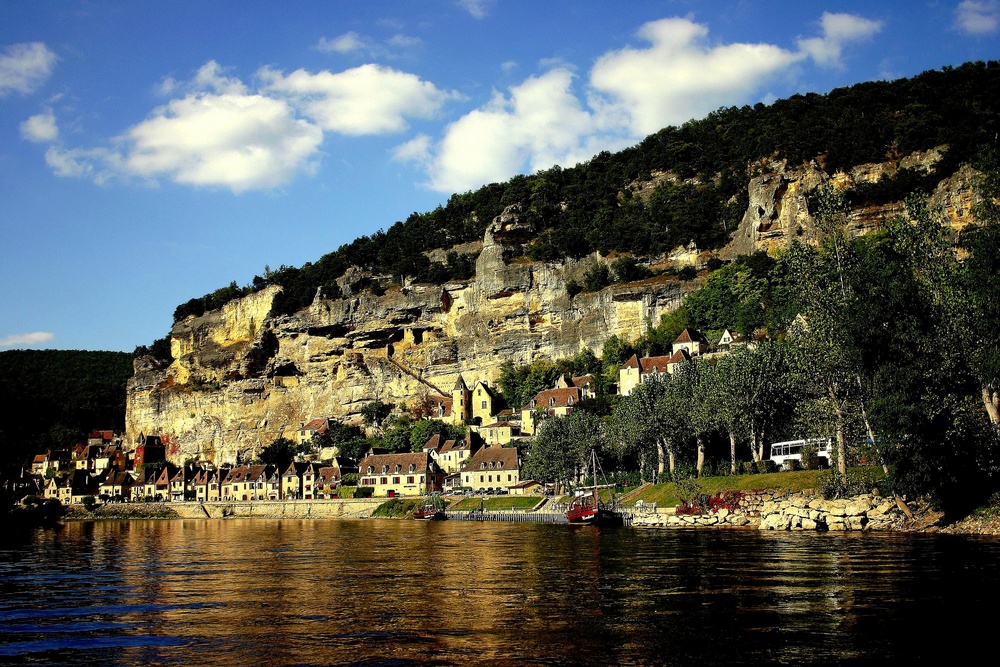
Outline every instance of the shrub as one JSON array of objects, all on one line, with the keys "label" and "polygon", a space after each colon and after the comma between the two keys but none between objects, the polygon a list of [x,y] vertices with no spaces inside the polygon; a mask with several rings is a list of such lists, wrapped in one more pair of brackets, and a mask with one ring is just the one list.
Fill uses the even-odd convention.
[{"label": "shrub", "polygon": [[359,473],[347,473],[342,476],[340,483],[343,486],[357,486],[359,479]]},{"label": "shrub", "polygon": [[97,504],[97,499],[92,495],[87,495],[82,498],[82,503],[84,507],[88,512],[93,511]]},{"label": "shrub", "polygon": [[569,280],[566,284],[566,288],[568,296],[572,299],[574,297],[578,294],[584,290],[579,283],[575,280]]},{"label": "shrub", "polygon": [[834,469],[826,470],[819,474],[817,481],[819,492],[827,499],[843,498],[872,493],[881,485],[885,485],[888,481],[880,468],[875,467],[849,468],[845,479]]}]

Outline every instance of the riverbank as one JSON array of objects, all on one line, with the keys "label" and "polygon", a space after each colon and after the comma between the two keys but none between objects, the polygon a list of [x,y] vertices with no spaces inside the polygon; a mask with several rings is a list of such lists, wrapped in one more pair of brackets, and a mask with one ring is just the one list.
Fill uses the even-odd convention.
[{"label": "riverbank", "polygon": [[[939,532],[949,534],[1000,536],[1000,511],[985,511],[948,525],[943,523],[943,514],[924,501],[897,503],[896,499],[867,494],[847,499],[829,500],[809,491],[770,491],[743,494],[704,513],[678,513],[675,507],[664,508],[640,503],[626,508],[632,515],[632,526],[653,529],[739,529],[789,531]],[[69,507],[63,521],[83,521],[125,519],[216,519],[241,518],[282,519],[359,519],[370,518],[385,499],[319,500],[223,502],[145,503],[101,505],[89,512],[81,506]]]}]

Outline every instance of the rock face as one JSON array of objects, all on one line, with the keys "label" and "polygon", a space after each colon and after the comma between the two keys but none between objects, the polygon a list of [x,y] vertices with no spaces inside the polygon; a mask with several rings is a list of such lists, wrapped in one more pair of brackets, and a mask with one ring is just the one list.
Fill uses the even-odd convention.
[{"label": "rock face", "polygon": [[599,292],[567,297],[566,281],[577,280],[599,259],[595,256],[562,263],[536,263],[516,257],[519,244],[532,234],[513,206],[488,227],[472,281],[435,286],[418,284],[390,288],[379,297],[367,290],[332,301],[318,294],[311,307],[291,316],[267,317],[279,287],[272,287],[228,304],[222,309],[176,323],[171,332],[172,363],[162,368],[148,358],[139,359],[128,390],[127,433],[132,442],[142,434],[164,435],[172,462],[194,457],[220,463],[248,457],[283,433],[317,416],[356,417],[361,407],[373,399],[411,404],[430,393],[448,396],[460,372],[469,385],[481,379],[493,383],[504,360],[522,364],[544,357],[556,359],[574,355],[586,346],[599,351],[607,337],[614,333],[632,338],[680,304],[688,288],[684,282],[659,278],[609,287]]},{"label": "rock face", "polygon": [[[828,174],[816,159],[798,166],[791,166],[785,160],[771,161],[758,165],[748,185],[749,205],[731,242],[721,254],[731,257],[763,250],[769,252],[786,247],[794,240],[809,243],[817,243],[821,235],[808,208],[808,195],[829,182],[836,190],[849,190],[863,184],[874,184],[897,175],[901,170],[930,171],[948,149],[945,145],[928,151],[915,153],[899,159],[885,162],[858,165],[847,172]],[[971,211],[977,200],[971,185],[977,172],[965,165],[954,174],[938,183],[930,198],[930,206],[940,208],[953,227],[959,229],[972,220]],[[853,234],[861,234],[877,229],[887,221],[906,212],[902,202],[894,202],[883,205],[863,207],[851,211],[848,225]]]}]

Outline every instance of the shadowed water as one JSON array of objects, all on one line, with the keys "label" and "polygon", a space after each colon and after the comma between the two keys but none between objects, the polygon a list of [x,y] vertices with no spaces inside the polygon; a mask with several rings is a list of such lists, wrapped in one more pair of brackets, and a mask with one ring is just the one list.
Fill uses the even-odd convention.
[{"label": "shadowed water", "polygon": [[58,531],[37,531],[0,549],[0,663],[133,665],[530,664],[558,665],[887,664],[937,661],[943,651],[957,659],[992,646],[997,630],[993,608],[1000,592],[1000,541],[951,537],[764,533],[753,531],[658,531],[533,524],[391,521],[204,520],[73,523]]}]

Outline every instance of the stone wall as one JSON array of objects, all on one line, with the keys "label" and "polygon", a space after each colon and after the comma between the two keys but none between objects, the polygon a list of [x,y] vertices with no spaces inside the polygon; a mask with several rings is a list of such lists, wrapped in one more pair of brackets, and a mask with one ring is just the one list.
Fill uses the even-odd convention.
[{"label": "stone wall", "polygon": [[387,499],[355,499],[292,501],[215,502],[199,503],[175,503],[180,506],[189,506],[194,516],[201,512],[201,517],[217,519],[230,518],[259,518],[278,519],[287,518],[310,519],[345,518],[368,518],[376,508]]},{"label": "stone wall", "polygon": [[847,531],[900,531],[933,529],[942,517],[921,504],[914,510],[892,498],[885,498],[875,494],[862,495],[847,499],[827,500],[813,493],[774,491],[763,491],[745,494],[735,510],[724,509],[703,514],[677,514],[673,508],[659,508],[654,512],[637,512],[632,523],[636,526],[683,527],[699,527],[704,526],[756,528],[762,530]]}]

